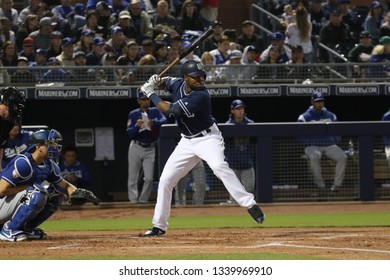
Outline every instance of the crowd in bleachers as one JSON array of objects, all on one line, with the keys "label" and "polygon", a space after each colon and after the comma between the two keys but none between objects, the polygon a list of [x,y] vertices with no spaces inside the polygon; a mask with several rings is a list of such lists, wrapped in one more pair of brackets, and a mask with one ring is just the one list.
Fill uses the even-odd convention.
[{"label": "crowd in bleachers", "polygon": [[[0,84],[31,84],[57,82],[112,82],[124,84],[141,83],[156,71],[156,67],[166,65],[175,59],[182,50],[211,26],[215,32],[202,46],[181,60],[181,64],[192,58],[207,64],[207,81],[225,81],[232,77],[242,79],[258,79],[283,77],[304,79],[308,77],[307,69],[297,68],[293,64],[340,62],[324,48],[318,47],[320,43],[335,51],[350,61],[357,62],[379,62],[388,61],[390,56],[390,12],[386,1],[374,1],[368,6],[351,6],[350,0],[261,0],[258,4],[279,18],[278,22],[266,20],[271,36],[265,35],[256,29],[256,21],[244,20],[241,30],[231,29],[218,20],[218,0],[113,0],[101,1],[91,0],[73,5],[71,0],[61,0],[54,3],[42,0],[28,0],[28,6],[19,11],[13,8],[13,0],[0,0],[0,40],[1,46],[0,67]],[[246,65],[287,64],[284,68],[261,68],[249,67],[244,72],[224,65]],[[387,69],[363,69],[356,67],[356,75],[364,76],[388,75]],[[180,74],[174,69],[170,74]],[[109,66],[118,66],[108,71]],[[108,66],[99,68],[95,66]]]}]

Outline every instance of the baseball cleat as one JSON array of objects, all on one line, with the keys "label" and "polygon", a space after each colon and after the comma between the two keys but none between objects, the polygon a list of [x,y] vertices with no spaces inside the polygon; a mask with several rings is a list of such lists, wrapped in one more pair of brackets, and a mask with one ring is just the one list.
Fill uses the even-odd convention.
[{"label": "baseball cleat", "polygon": [[24,233],[27,237],[27,239],[32,240],[40,240],[45,239],[47,238],[47,234],[43,229],[39,228],[36,228],[31,231],[24,231]]},{"label": "baseball cleat", "polygon": [[255,204],[250,209],[249,207],[248,212],[257,223],[263,223],[265,219],[265,215],[262,211],[259,206]]},{"label": "baseball cleat", "polygon": [[157,236],[161,236],[165,234],[166,232],[159,228],[155,227],[153,227],[153,228],[145,232],[144,236],[146,237]]},{"label": "baseball cleat", "polygon": [[23,231],[17,230],[8,229],[7,224],[5,224],[2,229],[0,233],[0,240],[8,241],[13,242],[17,242],[27,240],[27,236],[25,235]]}]

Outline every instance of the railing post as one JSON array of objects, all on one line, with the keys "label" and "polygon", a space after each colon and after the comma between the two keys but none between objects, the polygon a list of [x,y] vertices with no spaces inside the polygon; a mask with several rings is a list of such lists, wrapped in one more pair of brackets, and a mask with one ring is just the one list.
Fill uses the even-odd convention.
[{"label": "railing post", "polygon": [[272,177],[272,137],[257,137],[257,144],[256,163],[257,161],[256,170],[256,186],[258,201],[261,202],[272,202],[272,184],[273,186]]},{"label": "railing post", "polygon": [[360,200],[366,201],[375,199],[374,182],[374,165],[373,142],[373,136],[358,136],[359,142],[359,168]]}]

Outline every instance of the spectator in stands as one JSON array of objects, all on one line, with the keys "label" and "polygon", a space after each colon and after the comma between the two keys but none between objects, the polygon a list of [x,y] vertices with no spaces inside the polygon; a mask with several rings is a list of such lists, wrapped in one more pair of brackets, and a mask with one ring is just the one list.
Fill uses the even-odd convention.
[{"label": "spectator in stands", "polygon": [[2,0],[0,3],[0,17],[5,17],[9,20],[9,24],[10,30],[12,30],[16,34],[19,28],[18,17],[19,19],[19,14],[17,10],[13,8],[13,0]]},{"label": "spectator in stands", "polygon": [[165,43],[161,41],[155,41],[154,44],[152,54],[155,57],[157,65],[166,65],[167,63],[167,48],[166,43]]},{"label": "spectator in stands", "polygon": [[380,27],[380,37],[386,36],[390,36],[390,12],[388,12],[384,18],[383,22]]},{"label": "spectator in stands", "polygon": [[303,49],[306,62],[310,62],[313,61],[313,47],[311,39],[312,25],[310,21],[308,16],[308,12],[305,7],[301,6],[296,9],[295,22],[288,25],[285,32],[286,38],[285,43],[290,46],[296,45],[300,45]]},{"label": "spectator in stands", "polygon": [[136,66],[140,58],[138,53],[139,49],[136,42],[134,41],[129,41],[126,46],[124,52],[124,54],[119,57],[118,60],[118,65],[129,66]]},{"label": "spectator in stands", "polygon": [[3,43],[1,58],[3,66],[6,67],[16,67],[17,65],[17,63],[18,55],[17,55],[15,43],[10,41],[7,41]]},{"label": "spectator in stands", "polygon": [[[321,29],[320,34],[320,42],[333,50],[337,51],[341,55],[347,56],[348,52],[353,46],[353,40],[349,26],[342,22],[341,15],[341,11],[338,9],[332,11],[329,22]],[[320,62],[326,63],[331,61],[331,57],[327,50],[320,48],[319,51],[319,58]]]},{"label": "spectator in stands", "polygon": [[56,21],[58,25],[56,29],[62,33],[64,37],[72,37],[73,30],[72,29],[70,23],[68,19],[70,15],[74,13],[74,7],[71,0],[60,0],[60,4],[53,7],[51,10]]},{"label": "spectator in stands", "polygon": [[203,0],[201,6],[200,11],[201,21],[202,19],[204,27],[208,27],[213,24],[212,23],[216,21],[218,17],[218,9],[219,3],[218,5],[219,0]]},{"label": "spectator in stands", "polygon": [[102,65],[102,58],[105,53],[104,47],[105,43],[105,41],[102,37],[98,36],[97,36],[93,39],[92,46],[92,51],[86,54],[86,64],[89,65]]},{"label": "spectator in stands", "polygon": [[128,41],[129,39],[133,40],[136,40],[137,35],[137,31],[134,26],[131,25],[131,17],[129,11],[125,10],[124,10],[120,12],[118,18],[118,23],[115,25],[118,26],[121,28],[124,35],[126,41]]},{"label": "spectator in stands", "polygon": [[18,57],[17,62],[17,68],[16,72],[11,75],[11,83],[17,85],[31,85],[36,83],[36,79],[34,74],[28,69],[28,62],[27,58],[23,57]]},{"label": "spectator in stands", "polygon": [[103,62],[103,66],[105,66],[104,72],[105,72],[104,78],[106,82],[110,83],[111,84],[115,83],[115,84],[121,80],[120,72],[115,67],[117,64],[117,60],[118,58],[116,54],[112,52],[109,52],[104,55]]},{"label": "spectator in stands", "polygon": [[[358,44],[352,49],[351,50],[348,55],[348,60],[352,62],[356,62],[358,63],[365,62],[369,62],[374,47],[372,43],[371,34],[367,31],[362,31],[360,35],[359,44]],[[354,69],[354,73],[356,77],[360,77],[363,78],[366,76],[365,73],[365,68],[361,68],[360,65],[355,65]]]},{"label": "spectator in stands", "polygon": [[69,70],[68,72],[70,76],[69,78],[71,82],[80,83],[80,82],[85,83],[94,82],[96,79],[95,71],[92,71],[92,69],[85,68],[86,64],[86,56],[84,52],[79,50],[74,52],[73,58],[75,67],[76,66],[80,66],[81,67],[74,68]]},{"label": "spectator in stands", "polygon": [[[275,45],[271,45],[271,46],[268,50],[268,55],[265,60],[261,60],[260,65],[266,65],[263,67],[259,67],[258,70],[257,74],[254,79],[264,79],[265,81],[270,80],[270,82],[274,82],[275,79],[281,79],[285,78],[285,68],[280,65],[287,63],[282,59],[281,58],[282,54],[281,53],[281,48]],[[267,65],[274,64],[275,66],[276,67],[271,67]]]},{"label": "spectator in stands", "polygon": [[204,27],[199,14],[195,5],[192,0],[184,0],[182,6],[181,11],[179,17],[179,32],[181,35],[184,31],[188,30],[192,30],[203,31]]},{"label": "spectator in stands", "polygon": [[220,39],[218,43],[218,47],[215,49],[210,51],[210,54],[213,55],[214,59],[216,65],[223,64],[227,61],[229,60],[229,51],[230,45],[229,47],[230,41],[230,40],[227,36],[223,35]]},{"label": "spectator in stands", "polygon": [[20,25],[24,24],[26,19],[28,15],[37,15],[38,7],[41,0],[28,0],[29,5],[20,12],[19,15],[18,21]]},{"label": "spectator in stands", "polygon": [[44,49],[37,49],[35,53],[35,61],[30,63],[28,66],[30,67],[30,71],[36,76],[35,80],[38,81],[42,80],[43,76],[47,69],[45,69],[47,65],[47,51]]},{"label": "spectator in stands", "polygon": [[295,20],[294,10],[291,4],[285,4],[283,8],[283,12],[280,17],[280,22],[281,30],[285,30],[289,24],[294,22]]},{"label": "spectator in stands", "polygon": [[138,64],[138,66],[144,66],[142,67],[138,67],[134,70],[133,75],[134,79],[133,82],[142,83],[146,80],[152,75],[155,74],[155,65],[157,64],[156,60],[154,56],[150,54],[147,54],[142,57],[141,58]]},{"label": "spectator in stands", "polygon": [[[290,47],[285,44],[285,35],[281,32],[273,32],[271,36],[271,44],[261,53],[260,58],[260,62],[265,61],[267,62],[265,63],[269,63],[269,53],[271,49],[272,48],[276,46],[279,50],[278,63],[285,63],[291,59],[291,51]],[[273,56],[272,61],[274,58]]]},{"label": "spectator in stands", "polygon": [[322,2],[322,7],[325,13],[325,17],[329,20],[333,11],[339,9],[339,0],[326,0],[323,4]]},{"label": "spectator in stands", "polygon": [[[201,60],[199,56],[195,54],[194,55],[194,51],[191,51],[190,53],[185,56],[185,57],[180,60],[180,64],[184,64],[186,61],[190,60],[194,60],[200,62]],[[184,41],[182,45],[182,49],[184,49],[188,47],[188,46],[192,43],[188,41]]]},{"label": "spectator in stands", "polygon": [[1,44],[5,42],[6,41],[10,41],[14,42],[16,41],[16,37],[14,31],[11,30],[10,27],[9,21],[7,17],[0,17],[0,42]]},{"label": "spectator in stands", "polygon": [[8,72],[4,67],[1,60],[0,61],[0,86],[5,86],[10,84],[10,76]]},{"label": "spectator in stands", "polygon": [[[310,163],[310,167],[314,177],[314,181],[317,187],[323,191],[326,187],[325,182],[322,176],[320,159],[324,155],[336,162],[335,173],[335,177],[330,191],[335,192],[339,190],[343,183],[346,165],[347,156],[343,150],[338,145],[340,138],[339,136],[308,136],[300,138],[300,140],[305,146],[305,151]],[[305,112],[298,117],[298,122],[302,122],[306,123],[311,122],[336,122],[338,120],[335,114],[327,110],[324,106],[324,102],[325,98],[321,92],[313,91],[311,98],[311,105],[306,112]]]},{"label": "spectator in stands", "polygon": [[78,153],[77,149],[73,146],[67,146],[62,150],[63,160],[61,165],[60,163],[61,174],[63,178],[69,182],[77,187],[84,188],[90,188],[92,185],[92,178],[89,171],[88,171],[87,167],[78,160]]},{"label": "spectator in stands", "polygon": [[31,132],[22,129],[22,126],[20,122],[16,122],[15,124],[9,133],[9,137],[2,151],[3,154],[2,157],[1,165],[3,169],[4,169],[7,164],[17,155],[23,153],[28,147],[29,139]]},{"label": "spectator in stands", "polygon": [[364,22],[363,26],[365,31],[369,31],[372,37],[373,43],[375,45],[377,44],[380,37],[380,27],[384,19],[384,10],[382,4],[378,1],[373,1],[371,4],[369,13]]},{"label": "spectator in stands", "polygon": [[342,21],[349,26],[354,42],[358,42],[359,40],[360,33],[363,31],[363,27],[361,23],[357,17],[358,15],[357,13],[352,11],[350,8],[351,1],[349,0],[339,0],[339,6],[341,13],[342,17]]},{"label": "spectator in stands", "polygon": [[202,53],[201,57],[201,61],[204,66],[204,70],[206,73],[206,82],[216,82],[220,80],[220,74],[219,67],[218,69],[215,65],[214,57],[210,54],[211,53],[206,51]]},{"label": "spectator in stands", "polygon": [[68,78],[68,74],[64,69],[59,67],[60,65],[61,67],[61,62],[55,57],[50,57],[47,62],[48,62],[49,70],[48,70],[44,73],[42,78],[41,83],[63,83],[67,82]]},{"label": "spectator in stands", "polygon": [[242,34],[237,38],[237,42],[244,50],[247,46],[251,45],[254,46],[255,50],[259,51],[260,53],[263,49],[264,51],[265,46],[263,42],[263,38],[259,35],[255,33],[255,28],[252,22],[248,20],[245,20],[242,24]]},{"label": "spectator in stands", "polygon": [[[243,67],[232,67],[236,65],[243,65],[241,61],[242,57],[242,52],[239,50],[233,50],[229,56],[229,60],[225,62],[225,65],[229,65],[226,67],[221,67],[220,72],[220,76],[223,81],[226,81],[230,83],[236,83],[240,80],[245,79],[252,79],[252,77],[251,76],[247,77],[244,76]],[[232,65],[230,68],[229,66],[231,65]]]},{"label": "spectator in stands", "polygon": [[150,38],[153,36],[153,25],[151,21],[151,19],[147,12],[142,10],[142,0],[130,0],[128,8],[129,13],[130,11],[131,20],[131,24],[136,30],[136,41],[138,45],[141,45],[143,40],[147,37]]},{"label": "spectator in stands", "polygon": [[105,52],[109,53],[110,52],[114,53],[117,57],[123,55],[127,42],[126,38],[125,38],[122,30],[121,27],[117,26],[113,26],[110,31],[110,37],[104,46]]},{"label": "spectator in stands", "polygon": [[75,33],[86,24],[86,11],[85,7],[83,3],[78,3],[74,5],[74,10],[67,15],[67,19],[68,21],[73,34]]},{"label": "spectator in stands", "polygon": [[256,59],[256,49],[253,45],[249,45],[244,48],[244,49],[241,61],[241,64],[250,66],[243,69],[242,68],[243,73],[243,77],[246,77],[251,79],[255,77],[257,71],[257,67],[255,67],[255,65],[259,65],[259,63]]},{"label": "spectator in stands", "polygon": [[38,20],[38,16],[33,14],[31,14],[26,17],[25,21],[18,30],[16,34],[16,42],[17,50],[21,51],[22,49],[23,40],[31,33],[34,31],[38,30],[39,21]]},{"label": "spectator in stands", "polygon": [[112,4],[111,2],[112,8],[112,13],[116,20],[117,21],[118,21],[120,12],[126,9],[128,4],[129,0],[124,1],[122,0],[112,0]]},{"label": "spectator in stands", "polygon": [[153,47],[154,43],[152,39],[151,38],[147,38],[142,41],[141,48],[139,52],[139,54],[141,57],[147,54],[152,54],[153,50]]},{"label": "spectator in stands", "polygon": [[214,21],[212,25],[214,32],[210,37],[205,40],[202,47],[202,51],[210,51],[218,48],[218,43],[221,39],[223,35],[224,28],[223,27],[222,22],[218,21]]},{"label": "spectator in stands", "polygon": [[109,31],[111,27],[115,24],[116,20],[115,16],[112,13],[112,6],[108,4],[104,1],[99,1],[96,5],[96,9],[95,9],[97,17],[97,24],[102,27],[103,35],[101,36],[105,39],[107,39],[109,35]]},{"label": "spectator in stands", "polygon": [[310,8],[309,12],[312,25],[312,34],[315,39],[318,40],[319,38],[320,31],[324,25],[327,21],[326,15],[322,6],[322,0],[312,0],[310,3]]},{"label": "spectator in stands", "polygon": [[74,66],[73,56],[74,46],[73,42],[73,38],[69,37],[66,37],[62,39],[62,46],[61,44],[62,51],[60,55],[56,56],[56,58],[60,61],[61,65],[61,66],[70,67]]},{"label": "spectator in stands", "polygon": [[50,17],[44,17],[40,19],[39,24],[39,29],[29,34],[29,37],[33,38],[35,43],[36,48],[40,48],[47,49],[50,47],[50,38],[56,24]]},{"label": "spectator in stands", "polygon": [[[367,69],[367,77],[370,78],[372,82],[376,81],[380,81],[389,77],[390,77],[390,68],[387,63],[390,61],[390,36],[385,36],[380,38],[378,45],[374,46],[369,62],[378,62],[382,64],[378,65],[379,66],[374,65],[370,65]],[[382,63],[385,63],[384,66]]]},{"label": "spectator in stands", "polygon": [[162,33],[168,34],[171,37],[175,36],[179,34],[180,30],[178,23],[175,17],[171,16],[169,12],[169,7],[168,3],[164,0],[159,0],[157,3],[156,13],[154,14],[152,18],[153,30],[153,38]]},{"label": "spectator in stands", "polygon": [[94,36],[99,36],[103,37],[104,35],[104,31],[103,27],[98,25],[98,17],[95,10],[89,10],[86,15],[86,25],[78,29],[78,30],[76,34],[76,39],[77,41],[80,40],[81,34],[82,34],[84,30],[90,30],[94,32]]},{"label": "spectator in stands", "polygon": [[302,82],[308,79],[311,79],[313,69],[306,64],[307,63],[305,59],[303,50],[302,46],[298,45],[291,46],[292,56],[290,61],[285,64],[287,64],[286,71],[287,69],[286,78],[288,79],[292,79],[297,80],[300,82]]},{"label": "spectator in stands", "polygon": [[63,36],[61,32],[57,31],[53,31],[50,36],[50,46],[47,50],[47,57],[56,57],[61,54],[62,50],[62,42]]},{"label": "spectator in stands", "polygon": [[[256,153],[256,144],[254,138],[244,137],[235,137],[225,139],[225,152],[226,160],[245,188],[246,192],[254,193],[255,187],[255,172],[254,165]],[[230,112],[228,120],[224,123],[228,124],[240,126],[249,124],[254,122],[246,116],[246,106],[242,100],[236,99],[230,104]],[[221,204],[238,204],[231,195],[228,200]]]},{"label": "spectator in stands", "polygon": [[23,40],[23,43],[22,47],[23,47],[22,51],[18,53],[18,56],[22,56],[27,58],[28,60],[29,65],[30,63],[35,61],[35,46],[34,41],[32,38],[28,37]]},{"label": "spectator in stands", "polygon": [[81,31],[81,35],[80,40],[77,41],[75,45],[75,50],[79,50],[85,52],[83,53],[88,53],[92,51],[92,43],[94,36],[95,38],[95,33],[93,30],[86,28]]}]

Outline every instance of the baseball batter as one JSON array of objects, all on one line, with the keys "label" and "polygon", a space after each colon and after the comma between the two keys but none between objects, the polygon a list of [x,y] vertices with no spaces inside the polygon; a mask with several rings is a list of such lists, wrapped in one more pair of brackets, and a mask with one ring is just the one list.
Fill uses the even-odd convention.
[{"label": "baseball batter", "polygon": [[[166,163],[160,178],[154,216],[152,222],[154,227],[145,232],[144,236],[160,236],[166,233],[168,226],[168,219],[170,215],[172,191],[179,181],[183,177],[202,159],[207,163],[214,173],[223,183],[228,191],[240,206],[247,208],[249,213],[256,222],[263,223],[265,216],[254,199],[254,195],[247,192],[235,174],[225,161],[224,148],[224,140],[212,117],[210,95],[204,84],[206,76],[202,63],[189,59],[182,67],[183,78],[165,77],[161,79],[158,75],[153,75],[141,88],[142,92],[169,118],[176,118],[178,126],[181,132],[181,139]],[[153,92],[156,87],[164,88],[172,94],[172,102],[164,101]]]}]

